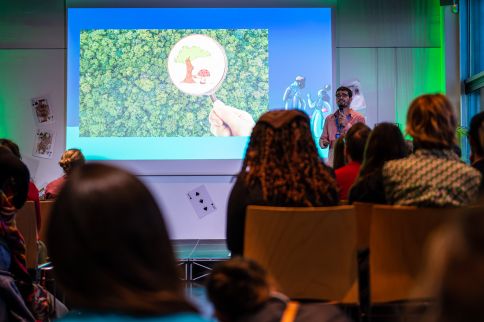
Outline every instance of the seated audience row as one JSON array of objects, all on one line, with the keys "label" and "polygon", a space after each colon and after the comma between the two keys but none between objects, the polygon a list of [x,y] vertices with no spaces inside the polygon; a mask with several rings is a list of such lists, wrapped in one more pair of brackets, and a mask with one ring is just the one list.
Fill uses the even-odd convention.
[{"label": "seated audience row", "polygon": [[456,133],[457,121],[451,105],[447,98],[440,94],[432,94],[419,96],[410,105],[407,116],[406,132],[413,138],[413,144],[414,152],[405,158],[403,139],[396,129],[388,125],[376,127],[367,144],[362,169],[350,193],[350,202],[359,201],[423,207],[456,207],[470,204],[476,200],[481,182],[481,174],[471,167],[462,162],[456,152]]}]

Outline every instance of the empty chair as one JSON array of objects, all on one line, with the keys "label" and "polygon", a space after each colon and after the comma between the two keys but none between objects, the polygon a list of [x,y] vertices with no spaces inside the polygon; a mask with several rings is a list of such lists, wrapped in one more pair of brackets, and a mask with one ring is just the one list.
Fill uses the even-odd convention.
[{"label": "empty chair", "polygon": [[433,296],[429,291],[419,287],[421,282],[421,271],[425,263],[425,244],[432,233],[451,218],[455,214],[455,209],[429,208],[420,208],[401,206],[393,206],[373,205],[372,212],[369,244],[370,254],[370,321],[386,321],[390,319],[394,321],[405,321],[420,318],[422,314],[432,308],[435,302]]},{"label": "empty chair", "polygon": [[430,234],[448,220],[456,213],[454,209],[423,208],[375,205],[372,210],[370,234],[370,277],[371,299],[372,303],[416,299],[427,299],[430,295],[415,290],[417,285],[420,272],[424,263],[424,246]]},{"label": "empty chair", "polygon": [[282,291],[291,298],[300,299],[323,300],[332,300],[344,303],[357,303],[357,267],[356,263],[357,241],[357,226],[353,206],[323,207],[283,207],[249,206],[247,210],[244,251],[244,255],[257,261],[269,271]]}]

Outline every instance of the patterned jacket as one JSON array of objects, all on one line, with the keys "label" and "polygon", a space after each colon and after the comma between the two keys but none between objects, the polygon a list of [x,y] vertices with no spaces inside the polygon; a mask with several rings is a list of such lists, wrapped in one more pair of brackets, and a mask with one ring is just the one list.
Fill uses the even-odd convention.
[{"label": "patterned jacket", "polygon": [[383,177],[386,199],[389,204],[425,207],[456,207],[469,204],[477,199],[481,178],[481,174],[476,170],[460,161],[457,155],[452,150],[435,150],[419,149],[413,154],[406,158],[387,162],[383,169]]}]

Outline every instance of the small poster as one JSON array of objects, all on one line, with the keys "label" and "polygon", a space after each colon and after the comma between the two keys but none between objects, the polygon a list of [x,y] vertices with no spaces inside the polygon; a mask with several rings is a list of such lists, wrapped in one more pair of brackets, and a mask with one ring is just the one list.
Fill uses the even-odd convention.
[{"label": "small poster", "polygon": [[55,135],[55,131],[48,129],[37,129],[35,134],[34,143],[33,156],[43,158],[51,158],[53,154],[54,141]]},{"label": "small poster", "polygon": [[43,97],[39,97],[37,98],[33,98],[31,101],[32,108],[35,120],[37,124],[49,124],[54,122],[54,118],[52,109],[49,104],[47,98]]}]

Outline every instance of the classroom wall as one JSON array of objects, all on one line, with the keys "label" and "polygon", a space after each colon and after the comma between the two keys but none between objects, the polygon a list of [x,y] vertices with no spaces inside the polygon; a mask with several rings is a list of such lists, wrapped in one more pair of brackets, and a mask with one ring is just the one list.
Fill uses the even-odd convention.
[{"label": "classroom wall", "polygon": [[[403,128],[407,108],[411,100],[422,93],[445,91],[446,86],[453,89],[454,102],[458,103],[458,77],[453,77],[458,71],[455,50],[444,47],[445,39],[444,28],[446,19],[455,25],[455,18],[440,7],[438,0],[424,1],[339,0],[335,8],[335,79],[337,84],[346,80],[358,78],[361,82],[367,105],[367,120],[370,125],[385,121],[399,123]],[[42,2],[28,0],[21,3],[1,3],[0,15],[0,137],[9,137],[19,144],[25,161],[29,167],[36,184],[40,187],[62,174],[57,162],[65,147],[65,35],[64,0]],[[225,237],[225,215],[226,201],[233,183],[233,176],[148,176],[143,178],[163,206],[172,238],[181,239],[220,239]],[[45,96],[54,110],[55,124],[47,125],[56,131],[54,153],[51,159],[43,159],[32,157],[35,124],[30,104],[30,98]],[[194,212],[186,196],[187,192],[201,185],[205,186],[218,208],[215,212],[201,219]],[[445,77],[452,82],[451,86],[445,82]],[[452,75],[446,75],[446,71],[451,71]]]}]

